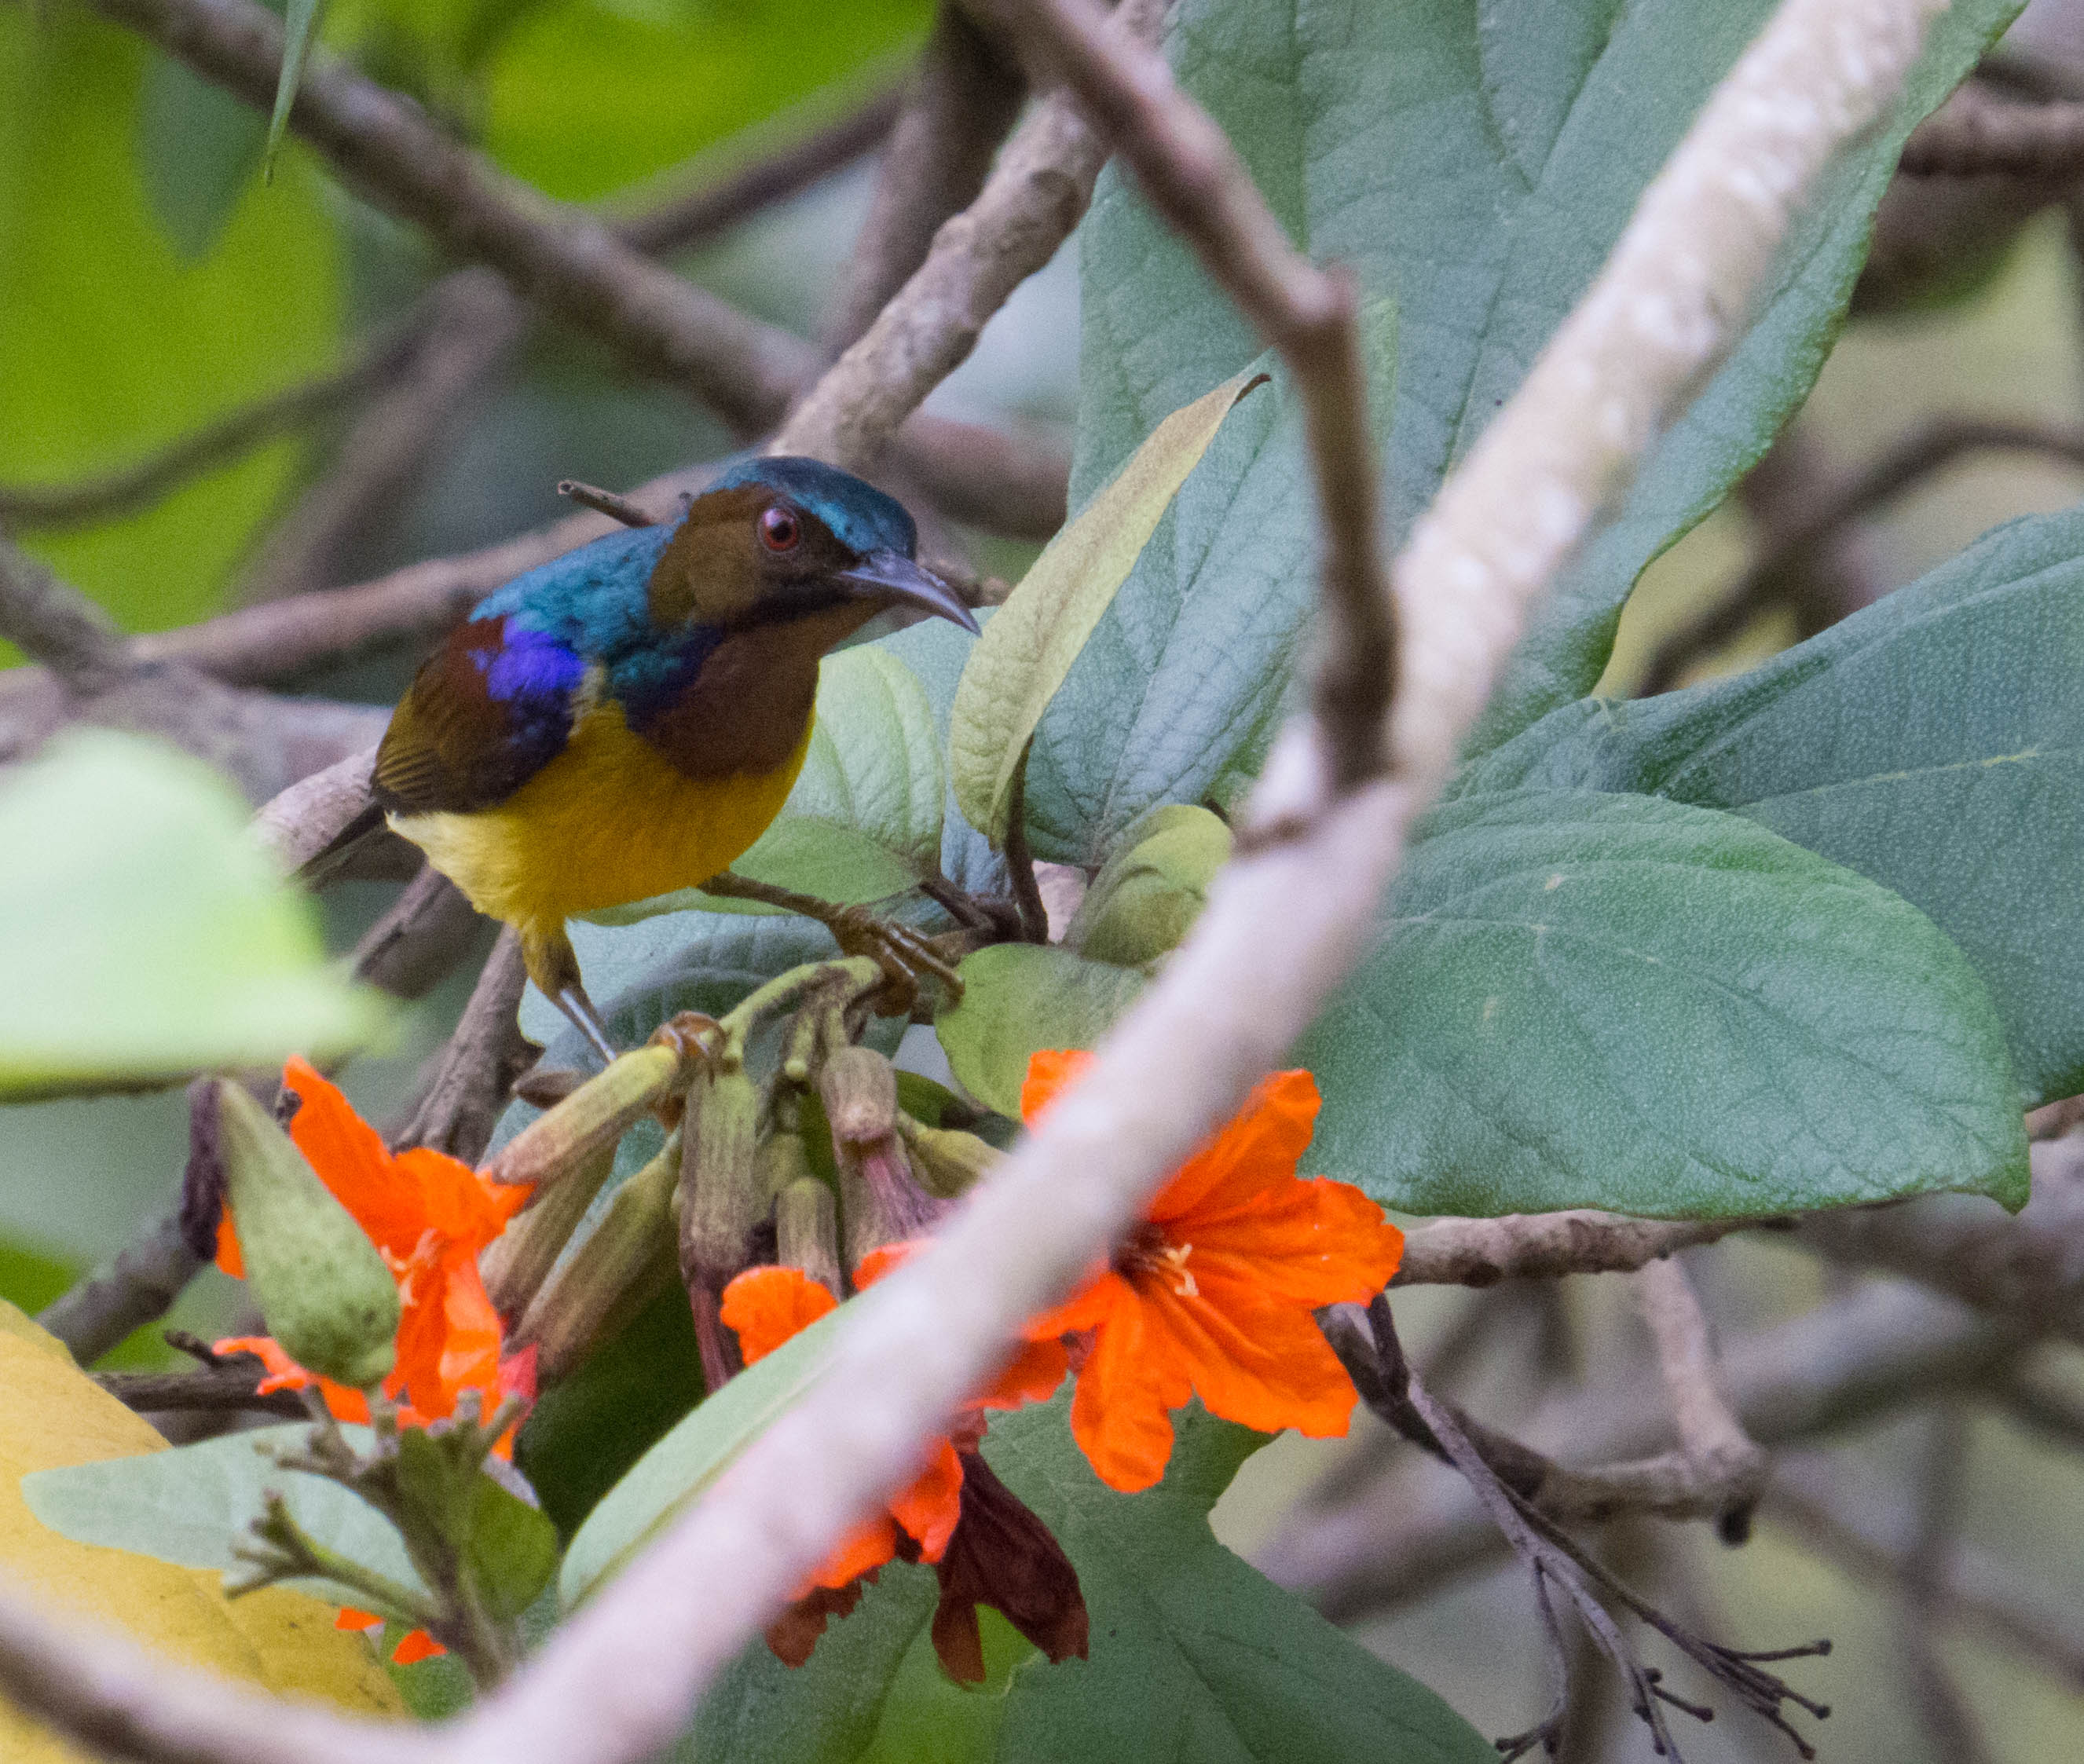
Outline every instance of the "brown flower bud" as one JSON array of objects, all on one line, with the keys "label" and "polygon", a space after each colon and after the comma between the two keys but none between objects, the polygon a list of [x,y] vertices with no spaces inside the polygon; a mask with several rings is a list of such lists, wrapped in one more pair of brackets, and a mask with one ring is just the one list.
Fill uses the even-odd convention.
[{"label": "brown flower bud", "polygon": [[839,1180],[849,1268],[875,1248],[928,1231],[945,1206],[920,1187],[896,1127],[898,1115],[895,1072],[887,1059],[869,1049],[849,1045],[828,1056],[820,1076],[820,1093],[827,1115]]},{"label": "brown flower bud", "polygon": [[538,1375],[547,1384],[570,1375],[599,1343],[607,1341],[672,1280],[675,1267],[672,1203],[680,1169],[680,1144],[677,1135],[669,1139],[663,1151],[622,1185],[595,1227],[531,1302],[511,1340],[515,1348],[533,1342],[539,1347]]},{"label": "brown flower bud", "polygon": [[776,1199],[777,1262],[796,1268],[822,1284],[836,1297],[844,1296],[838,1254],[836,1208],[831,1188],[815,1177],[804,1174],[783,1187]]}]

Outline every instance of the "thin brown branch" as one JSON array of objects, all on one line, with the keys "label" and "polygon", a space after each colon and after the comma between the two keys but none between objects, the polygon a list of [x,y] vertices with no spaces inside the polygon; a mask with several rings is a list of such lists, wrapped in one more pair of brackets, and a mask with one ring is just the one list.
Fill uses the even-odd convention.
[{"label": "thin brown branch", "polygon": [[1482,1288],[1505,1280],[1545,1278],[1564,1275],[1631,1271],[1685,1248],[1711,1242],[1760,1221],[1742,1220],[1671,1221],[1644,1220],[1586,1211],[1436,1221],[1411,1230],[1391,1287],[1451,1284]]},{"label": "thin brown branch", "polygon": [[2000,95],[1982,82],[1972,81],[1961,87],[1909,135],[1901,156],[1900,170],[1912,177],[1968,177],[1997,173],[2050,181],[2069,180],[2084,174],[2084,103],[2053,99],[2030,103]]},{"label": "thin brown branch", "polygon": [[[1815,1440],[1951,1389],[1985,1383],[2018,1353],[2018,1335],[1949,1301],[1902,1287],[1859,1292],[1771,1330],[1729,1343],[1722,1358],[1731,1407],[1748,1436],[1770,1449]],[[1338,1508],[1302,1518],[1258,1554],[1258,1564],[1275,1580],[1303,1593],[1336,1621],[1351,1621],[1401,1606],[1497,1558],[1496,1535],[1467,1499],[1426,1498],[1371,1486]],[[1637,1377],[1618,1376],[1565,1394],[1529,1428],[1547,1462],[1607,1466],[1568,1474],[1586,1479],[1572,1488],[1544,1487],[1543,1510],[1560,1512],[1559,1493],[1654,1495],[1648,1470],[1670,1436],[1671,1419],[1660,1391]],[[1567,1508],[1573,1518],[1596,1517],[1595,1502]],[[1680,1454],[1663,1454],[1675,1478],[1684,1469]],[[1643,1476],[1644,1484],[1628,1490],[1623,1474]]]},{"label": "thin brown branch", "polygon": [[370,780],[377,749],[373,742],[277,793],[256,813],[252,826],[252,835],[286,874],[295,873],[333,842],[370,802]]},{"label": "thin brown branch", "polygon": [[349,963],[353,979],[405,1001],[424,997],[461,962],[477,942],[484,922],[455,886],[430,865],[424,865],[391,907],[358,941]]},{"label": "thin brown branch", "polygon": [[201,1260],[186,1244],[178,1211],[154,1222],[113,1258],[46,1307],[36,1318],[40,1326],[66,1344],[82,1366],[90,1365],[137,1330],[163,1317],[201,1267]]},{"label": "thin brown branch", "polygon": [[631,248],[659,257],[704,244],[761,211],[791,199],[874,150],[888,137],[904,99],[901,89],[894,86],[880,91],[830,123],[722,176],[710,177],[677,195],[655,201],[641,211],[611,221],[616,232]]},{"label": "thin brown branch", "polygon": [[[1824,554],[1850,525],[1969,453],[1993,451],[2031,452],[2084,465],[2084,430],[2027,420],[1990,420],[1955,416],[1937,418],[1891,445],[1870,464],[1819,491],[1814,459],[1805,459],[1799,489],[1805,507],[1790,519],[1767,529],[1759,551],[1741,576],[1716,602],[1659,644],[1637,692],[1644,697],[1672,689],[1692,663],[1738,637],[1756,617],[1779,605],[1794,604],[1801,636],[1814,635],[1879,593],[1879,585],[1862,584],[1853,594],[1828,592],[1833,564]],[[1773,453],[1756,470],[1764,471]]]},{"label": "thin brown branch", "polygon": [[1346,790],[1387,768],[1385,720],[1397,665],[1395,613],[1380,546],[1376,472],[1353,281],[1345,273],[1320,269],[1294,250],[1223,131],[1175,82],[1162,56],[1109,23],[1091,0],[993,0],[988,9],[1027,53],[1066,83],[1105,140],[1120,153],[1145,195],[1194,250],[1205,270],[1282,356],[1302,400],[1323,531],[1322,620],[1314,704],[1329,752],[1334,789]]},{"label": "thin brown branch", "polygon": [[[855,470],[872,467],[894,430],[971,352],[985,325],[1020,283],[1048,262],[1085,211],[1106,150],[1069,103],[1055,96],[1041,102],[1012,137],[973,205],[940,227],[925,261],[791,416],[769,446],[777,454],[809,453]],[[1125,11],[1155,13],[1156,0],[1125,0]]]},{"label": "thin brown branch", "polygon": [[61,580],[48,565],[14,545],[0,532],[0,637],[15,643],[30,658],[43,663],[70,692],[87,696],[104,690],[122,675],[127,662],[121,636],[96,604]]},{"label": "thin brown branch", "polygon": [[1740,1543],[1748,1533],[1750,1513],[1764,1485],[1768,1466],[1765,1453],[1747,1436],[1730,1407],[1709,1323],[1683,1265],[1675,1259],[1649,1263],[1633,1276],[1639,1308],[1655,1345],[1659,1370],[1678,1437],[1680,1453],[1703,1497],[1718,1502],[1714,1512],[1726,1542]]},{"label": "thin brown branch", "polygon": [[296,1419],[307,1413],[299,1395],[288,1390],[261,1394],[256,1387],[266,1376],[265,1368],[253,1356],[232,1356],[219,1364],[192,1372],[170,1373],[102,1373],[95,1380],[102,1389],[138,1413],[269,1414]]},{"label": "thin brown branch", "polygon": [[890,132],[875,190],[824,331],[827,349],[837,356],[858,339],[925,260],[941,223],[969,206],[983,187],[994,153],[1018,116],[1027,89],[1018,68],[953,0],[944,0]]},{"label": "thin brown branch", "polygon": [[538,1051],[521,1035],[516,1014],[526,980],[518,938],[510,928],[502,931],[451,1039],[438,1056],[432,1077],[405,1125],[392,1137],[396,1146],[427,1145],[473,1165],[481,1157],[501,1113],[510,1098],[515,1079],[535,1060]]},{"label": "thin brown branch", "polygon": [[1931,1435],[1920,1468],[1916,1534],[1904,1561],[1896,1614],[1900,1651],[1912,1706],[1936,1756],[1951,1764],[1989,1764],[1989,1750],[1941,1652],[1936,1621],[1938,1596],[1947,1584],[1958,1525],[1968,1443],[1967,1415],[1959,1402],[1945,1402],[1925,1419]]}]

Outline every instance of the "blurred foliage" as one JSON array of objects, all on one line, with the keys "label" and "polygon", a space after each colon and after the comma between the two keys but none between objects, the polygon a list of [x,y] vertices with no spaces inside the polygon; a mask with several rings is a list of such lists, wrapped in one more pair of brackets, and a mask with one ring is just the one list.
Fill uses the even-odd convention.
[{"label": "blurred foliage", "polygon": [[[25,6],[0,7],[0,481],[59,482],[121,465],[242,403],[294,384],[334,362],[340,320],[340,268],[328,202],[308,165],[287,154],[272,188],[248,188],[207,255],[190,262],[184,254],[206,238],[205,184],[226,183],[221,138],[189,159],[180,120],[141,141],[150,53],[130,36],[70,6],[49,7],[41,22]],[[36,549],[133,629],[159,629],[214,611],[227,577],[294,476],[299,444],[282,441],[208,475],[150,511],[120,522],[35,542]],[[185,215],[171,237],[159,214]],[[157,162],[149,178],[142,163],[148,149]]]}]

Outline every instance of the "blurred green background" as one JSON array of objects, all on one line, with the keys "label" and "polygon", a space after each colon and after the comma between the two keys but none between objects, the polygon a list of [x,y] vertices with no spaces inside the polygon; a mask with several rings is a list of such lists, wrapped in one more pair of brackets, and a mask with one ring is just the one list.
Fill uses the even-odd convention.
[{"label": "blurred green background", "polygon": [[[61,484],[127,463],[235,408],[341,366],[441,273],[417,240],[331,183],[293,142],[266,186],[257,177],[262,120],[67,0],[0,0],[0,485]],[[553,197],[628,206],[722,173],[813,128],[897,80],[931,20],[921,0],[335,0],[324,36]],[[355,533],[335,563],[340,582],[485,544],[557,516],[561,476],[620,488],[728,448],[725,432],[669,389],[633,383],[595,345],[544,328],[453,417],[406,493]],[[1840,463],[1859,462],[1926,417],[1961,412],[2075,424],[2084,414],[2078,273],[2061,213],[2032,222],[1987,281],[1954,306],[1851,322],[1801,421]],[[1887,1764],[1929,1756],[1899,1678],[1887,1604],[1767,1526],[1746,1550],[1723,1551],[1699,1528],[1643,1528],[1608,1542],[1651,1589],[1711,1610],[1718,1633],[1755,1646],[1832,1635],[1838,1652],[1790,1675],[1837,1710],[1819,1737],[1840,1764]],[[0,1111],[0,1293],[34,1310],[172,1202],[185,1150],[185,1111],[177,1093],[50,1103]],[[23,540],[134,632],[174,627],[235,605],[263,539],[324,471],[346,424],[339,413],[213,468],[143,513]],[[1366,1639],[1438,1688],[1488,1732],[1524,1726],[1544,1705],[1541,1643],[1523,1578],[1506,1567],[1366,1629]],[[678,270],[769,320],[815,336],[873,184],[861,163],[676,262]],[[1967,1535],[2043,1578],[2073,1617],[2084,1601],[2084,1478],[2075,1463],[2001,1420],[1974,1420]],[[2084,492],[2084,471],[2035,457],[1978,455],[1927,479],[1870,523],[1870,555],[1891,582],[1906,582],[2005,518],[2067,506]],[[1070,249],[1002,313],[934,407],[1068,429],[1077,390],[1078,293]],[[2084,1756],[2084,1684],[2065,1686],[1978,1643],[1948,1646],[1997,1756],[2014,1764],[2063,1764]],[[1627,691],[1658,640],[1741,573],[1754,535],[1733,503],[1654,565],[1625,617],[1607,687]],[[1823,1296],[1813,1261],[1748,1241],[1716,1250],[1709,1266],[1725,1327],[1779,1321]],[[1247,1553],[1276,1534],[1300,1489],[1355,1445],[1289,1441],[1256,1457],[1218,1511],[1219,1529]],[[468,974],[403,1013],[392,1045],[348,1070],[346,1088],[372,1119],[392,1113],[461,1007]],[[1637,1326],[1612,1283],[1575,1281],[1566,1293],[1570,1338],[1586,1377],[1647,1365]],[[1906,1504],[1917,1420],[1871,1428],[1841,1460],[1882,1507]],[[1732,1715],[1680,1737],[1694,1762],[1793,1756],[1762,1724]],[[403,653],[298,683],[312,692],[388,703],[415,658]],[[1478,1411],[1510,1420],[1523,1343],[1504,1335],[1467,1389]],[[326,896],[330,941],[344,951],[392,898],[384,886],[350,883]],[[1421,1292],[1400,1301],[1408,1336],[1419,1347],[1450,1327],[1466,1295]],[[225,1320],[236,1290],[210,1275],[172,1319],[206,1333]],[[1791,640],[1790,620],[1761,619],[1716,664],[1737,666]],[[1646,1740],[1624,1719],[1602,1756],[1646,1758]],[[992,568],[1017,572],[1022,552],[1002,546],[981,554]],[[147,1339],[123,1351],[133,1362],[164,1355]]]}]

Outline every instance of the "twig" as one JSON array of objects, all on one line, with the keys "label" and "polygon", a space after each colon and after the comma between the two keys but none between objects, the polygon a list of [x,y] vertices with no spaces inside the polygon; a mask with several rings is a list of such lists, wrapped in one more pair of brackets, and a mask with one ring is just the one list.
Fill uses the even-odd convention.
[{"label": "twig", "polygon": [[155,1221],[108,1262],[49,1305],[36,1318],[40,1326],[65,1343],[81,1365],[91,1365],[137,1330],[164,1315],[201,1264],[183,1237],[180,1215],[176,1211]]},{"label": "twig", "polygon": [[424,865],[394,903],[359,941],[349,962],[354,979],[407,1001],[422,998],[457,967],[477,941],[483,922],[456,886],[430,865]]},{"label": "twig", "polygon": [[872,151],[889,136],[904,99],[902,90],[895,86],[875,94],[848,113],[764,157],[627,216],[611,220],[616,231],[627,244],[648,256],[659,256],[705,243],[752,216],[796,196]]},{"label": "twig", "polygon": [[1175,83],[1161,56],[1108,26],[1091,0],[998,0],[989,7],[1023,48],[1061,77],[1133,172],[1144,194],[1194,249],[1205,269],[1281,353],[1303,400],[1324,540],[1320,606],[1325,628],[1319,654],[1313,704],[1328,749],[1333,789],[1343,791],[1381,773],[1386,761],[1383,722],[1397,666],[1394,608],[1380,553],[1375,453],[1367,419],[1354,286],[1347,274],[1321,269],[1295,251],[1223,132]]},{"label": "twig", "polygon": [[1999,173],[2052,181],[2073,180],[2084,172],[2084,103],[2056,100],[2023,102],[1999,95],[1980,82],[1964,84],[1913,130],[1904,144],[1900,169],[1910,176],[1965,177]]},{"label": "twig", "polygon": [[877,185],[824,330],[827,348],[836,355],[856,341],[924,260],[942,222],[969,205],[982,188],[995,150],[1012,126],[1026,93],[1019,72],[952,0],[944,0],[900,109],[895,108]]},{"label": "twig", "polygon": [[137,1412],[253,1412],[301,1418],[306,1412],[296,1393],[283,1390],[261,1395],[256,1389],[266,1371],[254,1356],[242,1355],[227,1358],[222,1364],[193,1372],[173,1373],[102,1373],[95,1380],[104,1390]]},{"label": "twig", "polygon": [[482,1155],[517,1078],[539,1052],[520,1033],[516,1013],[527,981],[518,938],[510,928],[502,931],[452,1037],[436,1058],[433,1076],[405,1124],[391,1137],[395,1148],[424,1144],[474,1165]]},{"label": "twig", "polygon": [[1640,1220],[1587,1210],[1482,1219],[1442,1220],[1417,1228],[1407,1235],[1403,1259],[1390,1284],[1396,1287],[1448,1284],[1485,1288],[1502,1280],[1534,1279],[1571,1274],[1629,1271],[1687,1247],[1712,1242],[1760,1221],[1741,1220],[1674,1221]]},{"label": "twig", "polygon": [[[778,453],[809,453],[856,470],[872,465],[896,428],[969,354],[985,325],[1020,283],[1047,264],[1084,214],[1107,149],[1070,100],[1057,94],[1042,100],[1014,133],[969,208],[940,226],[921,264],[786,423],[769,449]],[[1114,30],[1154,36],[1163,9],[1160,0],[1124,0]],[[912,247],[907,237],[887,227],[868,242],[879,250],[866,273],[881,279]],[[990,53],[972,24],[945,18],[938,36],[947,44],[967,39],[981,55]],[[955,127],[954,116],[942,116],[934,126]],[[949,183],[938,187],[943,198],[955,192]]]},{"label": "twig", "polygon": [[610,491],[574,480],[560,480],[556,488],[558,494],[578,504],[605,515],[626,527],[640,527],[656,524],[655,518],[637,503]]},{"label": "twig", "polygon": [[0,636],[16,644],[28,655],[47,666],[70,692],[87,696],[104,690],[121,677],[127,664],[121,637],[104,613],[87,598],[60,580],[50,569],[0,535]]},{"label": "twig", "polygon": [[[1892,444],[1870,464],[1818,494],[1812,459],[1800,473],[1808,507],[1798,518],[1765,535],[1764,544],[1739,577],[1716,602],[1659,644],[1637,692],[1645,697],[1672,689],[1691,663],[1734,639],[1756,617],[1774,606],[1794,601],[1802,636],[1814,635],[1872,597],[1864,584],[1860,594],[1836,596],[1837,605],[1804,607],[1805,590],[1814,591],[1821,550],[1845,527],[1967,453],[1985,451],[2025,451],[2084,464],[2084,430],[2031,421],[1948,417],[1937,419]],[[1756,471],[1764,471],[1774,457],[1771,452]]]},{"label": "twig", "polygon": [[253,838],[286,874],[294,874],[330,844],[370,802],[370,779],[376,751],[372,744],[300,780],[270,799],[256,814],[251,830]]},{"label": "twig", "polygon": [[1768,1466],[1765,1453],[1747,1435],[1730,1409],[1706,1318],[1684,1269],[1676,1260],[1650,1262],[1633,1275],[1639,1307],[1655,1344],[1659,1370],[1685,1463],[1702,1495],[1720,1497],[1716,1517],[1724,1542],[1739,1545],[1748,1535],[1751,1512],[1762,1489]]},{"label": "twig", "polygon": [[[1954,1303],[1905,1287],[1866,1290],[1726,1347],[1722,1365],[1732,1407],[1749,1436],[1770,1449],[1815,1438],[1947,1390],[1987,1382],[2017,1354],[2017,1336]],[[1343,1508],[1315,1513],[1275,1538],[1257,1557],[1269,1575],[1311,1597],[1327,1615],[1344,1622],[1403,1605],[1497,1557],[1497,1537],[1468,1501],[1425,1504],[1383,1497],[1372,1488],[1357,1492]],[[1552,1440],[1553,1456],[1610,1468],[1567,1473],[1586,1491],[1613,1487],[1619,1470],[1657,1462],[1643,1457],[1669,1437],[1670,1416],[1658,1392],[1635,1378],[1616,1378],[1568,1394],[1536,1436]],[[1557,1512],[1557,1483],[1540,1487],[1544,1511]],[[1665,1457],[1675,1473],[1684,1469],[1680,1453]]]}]

